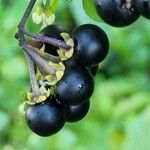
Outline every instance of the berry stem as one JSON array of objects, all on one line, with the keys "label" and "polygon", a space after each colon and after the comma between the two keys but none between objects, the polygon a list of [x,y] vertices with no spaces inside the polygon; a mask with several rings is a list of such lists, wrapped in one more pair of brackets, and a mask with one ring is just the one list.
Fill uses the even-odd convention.
[{"label": "berry stem", "polygon": [[25,50],[24,53],[26,57],[28,65],[28,67],[30,78],[30,82],[32,91],[35,96],[38,96],[40,92],[38,84],[36,79],[35,70],[35,65],[31,58]]},{"label": "berry stem", "polygon": [[33,38],[38,41],[40,41],[44,43],[44,42],[47,43],[48,43],[54,46],[65,49],[66,50],[70,50],[71,47],[65,43],[65,42],[54,38],[48,37],[41,35],[37,35],[31,32],[25,30],[24,28],[20,27],[19,26],[19,31],[20,31],[28,36],[32,37]]},{"label": "berry stem", "polygon": [[42,58],[47,61],[50,61],[55,63],[59,63],[61,61],[60,57],[56,56],[54,56],[45,52],[41,52],[39,49],[32,46],[29,46],[30,49],[35,52]]},{"label": "berry stem", "polygon": [[[30,2],[20,22],[18,26],[19,31],[21,31],[25,34],[39,41],[48,43],[57,47],[63,48],[64,49],[68,50],[72,47],[69,46],[63,41],[53,38],[47,37],[41,35],[37,35],[33,33],[29,32],[24,29],[25,27],[25,25],[28,19],[29,15],[30,15],[33,8],[35,4],[36,0],[30,0]],[[16,38],[19,38],[17,34],[16,33]]]},{"label": "berry stem", "polygon": [[26,10],[18,26],[19,29],[21,27],[24,28],[28,18],[35,4],[36,0],[30,0],[30,1],[29,5],[28,5]]},{"label": "berry stem", "polygon": [[27,52],[35,63],[35,64],[41,68],[43,68],[43,70],[44,70],[46,74],[51,74],[51,75],[55,74],[55,69],[54,69],[50,66],[49,65],[44,59],[39,56],[36,52],[32,51],[24,41],[20,41],[20,44],[24,50],[25,51]]}]

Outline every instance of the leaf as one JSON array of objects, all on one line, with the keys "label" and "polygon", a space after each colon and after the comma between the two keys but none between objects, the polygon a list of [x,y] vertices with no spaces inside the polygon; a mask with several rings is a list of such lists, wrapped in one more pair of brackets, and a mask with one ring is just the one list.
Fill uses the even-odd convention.
[{"label": "leaf", "polygon": [[53,0],[52,4],[51,5],[52,10],[55,11],[56,10],[59,3],[59,0]]},{"label": "leaf", "polygon": [[83,7],[85,12],[89,17],[98,22],[101,21],[101,20],[97,13],[95,5],[95,0],[82,0]]},{"label": "leaf", "polygon": [[135,118],[135,120],[132,119],[130,123],[129,121],[126,129],[126,141],[125,139],[123,150],[150,150],[150,141],[149,143],[150,135],[150,125],[149,127],[150,121],[150,107],[146,107],[148,108],[144,110],[140,115]]}]

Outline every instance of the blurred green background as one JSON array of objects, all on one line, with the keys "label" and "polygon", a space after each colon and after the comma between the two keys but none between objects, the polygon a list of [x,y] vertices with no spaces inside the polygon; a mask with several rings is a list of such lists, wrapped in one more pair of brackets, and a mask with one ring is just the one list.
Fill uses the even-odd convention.
[{"label": "blurred green background", "polygon": [[[87,150],[150,150],[150,66],[150,21],[141,17],[137,22],[130,26],[125,28],[114,28],[102,23],[93,22],[84,12],[81,4],[81,0],[75,0],[71,3],[68,3],[64,0],[62,0],[56,14],[56,23],[62,25],[67,28],[70,32],[77,26],[84,23],[93,23],[98,25],[104,29],[108,35],[110,42],[110,51],[106,60],[100,65],[98,73],[95,78],[95,90],[92,98],[91,99],[91,107],[87,117],[78,123],[70,124],[66,123],[65,127],[56,135],[46,138],[40,137],[32,133],[26,125],[24,119],[19,112],[19,107],[23,100],[22,101],[21,93],[26,91],[29,86],[29,79],[26,62],[25,58],[14,37],[14,35],[17,29],[17,25],[28,3],[28,0],[0,0],[0,82],[0,149],[5,150]],[[27,28],[35,32],[39,31],[40,27],[34,24],[30,19]]]}]

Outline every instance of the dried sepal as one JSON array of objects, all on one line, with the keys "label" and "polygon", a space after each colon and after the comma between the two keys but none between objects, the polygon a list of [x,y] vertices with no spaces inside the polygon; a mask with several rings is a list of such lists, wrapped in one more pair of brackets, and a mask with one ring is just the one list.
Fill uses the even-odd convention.
[{"label": "dried sepal", "polygon": [[39,93],[40,94],[36,95],[31,92],[28,92],[27,94],[27,98],[26,103],[29,105],[35,105],[35,104],[44,102],[50,95],[50,90],[45,88],[46,87],[42,86],[39,88]]},{"label": "dried sepal", "polygon": [[48,75],[42,78],[45,79],[48,81],[48,85],[53,86],[51,85],[55,85],[57,82],[57,80],[56,75]]},{"label": "dried sepal", "polygon": [[45,44],[43,44],[41,48],[38,50],[42,53],[44,53],[45,49]]},{"label": "dried sepal", "polygon": [[48,81],[48,85],[54,85],[61,79],[64,74],[65,68],[64,64],[61,62],[57,63],[49,62],[50,66],[54,68],[56,71],[55,75],[49,75],[44,78]]},{"label": "dried sepal", "polygon": [[66,50],[62,48],[59,48],[57,51],[62,61],[66,60],[72,57],[72,56],[74,52],[74,42],[72,38],[71,38],[69,34],[65,33],[61,33],[61,35],[68,46],[69,45],[71,47],[70,50]]},{"label": "dried sepal", "polygon": [[23,103],[19,105],[18,110],[19,114],[24,115],[25,113],[26,108],[27,106],[25,100]]}]

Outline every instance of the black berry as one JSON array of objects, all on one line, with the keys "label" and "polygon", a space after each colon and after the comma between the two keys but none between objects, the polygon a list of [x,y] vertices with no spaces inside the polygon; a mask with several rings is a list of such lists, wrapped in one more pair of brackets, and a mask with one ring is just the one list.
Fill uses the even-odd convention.
[{"label": "black berry", "polygon": [[57,93],[60,101],[67,104],[72,105],[76,105],[80,104],[84,102],[90,98],[93,92],[94,88],[94,83],[93,78],[91,74],[86,68],[82,67],[79,67],[76,66],[72,67],[67,67],[65,71],[64,75],[61,80],[57,83]]},{"label": "black berry", "polygon": [[136,21],[139,17],[140,13],[137,10],[135,6],[135,1],[133,0],[101,0],[96,0],[96,5],[97,11],[99,15],[104,21],[110,25],[118,27],[122,27],[127,26],[131,24]]},{"label": "black berry", "polygon": [[136,6],[139,12],[145,17],[149,19],[150,19],[150,0],[137,0],[135,1],[136,5]]},{"label": "black berry", "polygon": [[63,126],[65,122],[65,113],[63,109],[61,109],[57,106],[53,104],[47,103],[43,104],[42,104],[30,106],[28,107],[25,113],[25,116],[27,124],[32,131],[37,134],[41,136],[49,136],[54,134],[58,132]]},{"label": "black berry", "polygon": [[[45,36],[61,40],[64,40],[60,34],[64,32],[66,32],[66,30],[60,26],[54,25],[50,25],[46,27],[40,31],[40,34]],[[58,47],[52,45],[47,43],[45,43],[45,52],[46,52],[53,55],[57,56],[58,55],[56,49],[58,49]]]},{"label": "black berry", "polygon": [[106,56],[108,52],[109,46],[109,42],[106,33],[99,27],[95,25],[90,24],[86,24],[78,27],[72,34],[72,38],[74,39],[75,45],[75,49],[74,56],[77,62],[81,65],[85,66],[89,66],[97,64],[101,62]]},{"label": "black berry", "polygon": [[66,109],[66,121],[69,122],[76,122],[84,118],[88,112],[90,107],[90,101],[88,101],[84,103],[79,105],[72,106],[68,106]]}]

